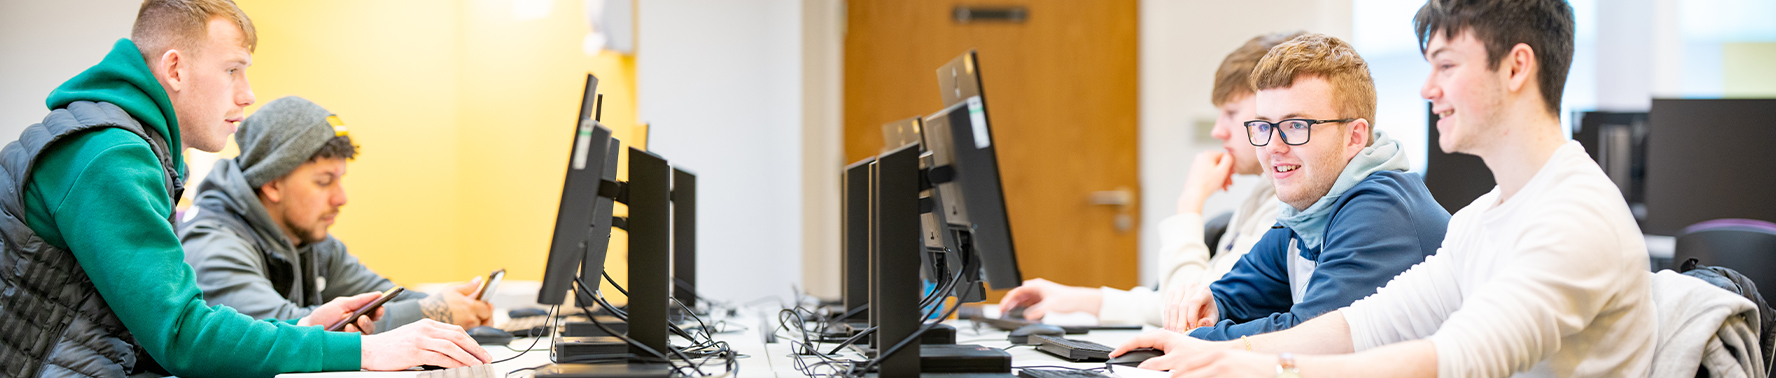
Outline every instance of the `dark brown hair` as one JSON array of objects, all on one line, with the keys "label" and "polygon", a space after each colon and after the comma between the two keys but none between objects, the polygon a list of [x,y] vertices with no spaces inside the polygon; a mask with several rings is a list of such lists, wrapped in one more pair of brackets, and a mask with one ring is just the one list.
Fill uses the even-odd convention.
[{"label": "dark brown hair", "polygon": [[311,162],[321,159],[340,158],[348,160],[354,159],[357,152],[358,146],[353,144],[349,135],[340,135],[330,139],[307,160]]},{"label": "dark brown hair", "polygon": [[1562,95],[1574,52],[1575,22],[1571,5],[1562,0],[1430,0],[1417,13],[1414,23],[1422,54],[1428,47],[1429,41],[1438,34],[1450,40],[1467,32],[1486,47],[1490,70],[1496,71],[1510,49],[1517,44],[1526,44],[1534,54],[1538,68],[1537,82],[1549,113],[1558,114]]},{"label": "dark brown hair", "polygon": [[1253,95],[1255,91],[1249,81],[1250,74],[1261,58],[1270,50],[1277,45],[1304,34],[1303,30],[1293,32],[1275,33],[1258,36],[1251,39],[1224,58],[1216,72],[1211,100],[1215,106],[1221,106],[1238,98]]}]

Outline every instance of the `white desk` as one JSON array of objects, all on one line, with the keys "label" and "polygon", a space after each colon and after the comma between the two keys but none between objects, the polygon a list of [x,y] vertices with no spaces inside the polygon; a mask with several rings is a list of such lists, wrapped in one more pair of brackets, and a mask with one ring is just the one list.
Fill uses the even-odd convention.
[{"label": "white desk", "polygon": [[[794,356],[786,331],[779,331],[776,343],[766,344],[760,336],[759,308],[739,311],[743,316],[727,319],[730,325],[745,326],[744,330],[713,335],[715,340],[728,342],[733,350],[743,356],[737,360],[738,371],[728,377],[748,378],[761,377],[803,377],[795,368],[795,358],[805,358],[812,362],[818,358]],[[1004,349],[1011,355],[1014,367],[1037,366],[1063,366],[1081,368],[1103,367],[1104,363],[1075,363],[1046,354],[1028,346],[1013,347],[1007,339],[1008,333],[982,326],[977,330],[970,321],[951,321],[956,328],[958,344],[973,344]],[[496,361],[517,356],[514,360],[494,364],[496,371],[508,372],[550,364],[549,339],[522,338],[514,340],[507,346],[520,350],[535,344],[534,350],[520,356],[519,351],[497,346],[484,346]],[[421,371],[393,372],[338,372],[291,374],[279,374],[278,378],[339,378],[354,377],[393,378],[416,377]],[[1087,340],[1114,347],[1140,334],[1142,331],[1122,331],[1101,330],[1082,335],[1067,335],[1068,338]],[[1118,367],[1114,375],[1125,377],[1169,377],[1169,373]],[[720,375],[725,368],[713,361],[704,367],[704,372]],[[511,375],[512,378],[528,378],[532,374],[528,371]],[[848,359],[863,359],[854,353],[845,352]],[[778,326],[774,317],[768,323],[773,330]],[[683,344],[682,338],[673,337],[675,343]],[[835,344],[821,344],[830,349]],[[762,311],[773,315],[775,311]]]},{"label": "white desk", "polygon": [[[1012,356],[1012,364],[1014,368],[1033,366],[1061,366],[1075,368],[1093,368],[1106,366],[1103,362],[1076,363],[1042,352],[1030,346],[1014,346],[1008,341],[1009,332],[982,326],[977,330],[973,323],[964,320],[948,322],[957,328],[956,344],[972,344],[1003,349]],[[770,357],[768,362],[776,372],[775,376],[785,378],[805,376],[795,369],[794,359],[803,358],[810,362],[817,362],[819,358],[810,356],[798,357],[791,354],[791,345],[780,332],[779,343],[765,345]],[[1145,331],[1123,330],[1096,330],[1084,335],[1065,335],[1071,339],[1086,340],[1113,347],[1117,346],[1139,335]],[[1125,377],[1169,377],[1170,373],[1117,366],[1113,374]],[[848,351],[840,353],[845,359],[862,360],[863,356]],[[827,348],[832,348],[834,344],[823,344]],[[743,372],[751,367],[742,367]]]}]

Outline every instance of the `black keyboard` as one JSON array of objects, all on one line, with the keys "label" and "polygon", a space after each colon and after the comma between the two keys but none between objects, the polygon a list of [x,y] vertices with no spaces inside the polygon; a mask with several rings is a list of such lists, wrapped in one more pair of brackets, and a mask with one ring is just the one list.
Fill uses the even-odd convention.
[{"label": "black keyboard", "polygon": [[1030,342],[1035,345],[1038,350],[1075,362],[1099,362],[1108,360],[1110,352],[1114,351],[1114,348],[1093,342],[1081,340],[1076,340],[1044,335],[1030,335]]},{"label": "black keyboard", "polygon": [[1018,377],[1023,378],[1108,378],[1112,376],[1100,372],[1084,369],[1041,368],[1025,368],[1019,370]]},{"label": "black keyboard", "polygon": [[[976,317],[977,318],[970,318],[971,321],[987,325],[993,328],[1005,331],[1012,331],[1027,325],[1040,324],[1016,319]],[[1060,326],[1066,334],[1086,334],[1095,327],[1090,326]],[[1140,330],[1139,325],[1133,329]]]},{"label": "black keyboard", "polygon": [[500,378],[500,374],[496,372],[491,364],[484,364],[479,366],[451,368],[440,370],[434,370],[421,372],[417,378]]},{"label": "black keyboard", "polygon": [[[497,327],[520,338],[527,337],[538,337],[549,336],[551,333],[547,326],[551,323],[551,318],[547,316],[528,316],[530,317],[512,318]],[[553,323],[558,326],[570,322],[584,322],[589,321],[586,317],[576,315],[557,318]]]}]

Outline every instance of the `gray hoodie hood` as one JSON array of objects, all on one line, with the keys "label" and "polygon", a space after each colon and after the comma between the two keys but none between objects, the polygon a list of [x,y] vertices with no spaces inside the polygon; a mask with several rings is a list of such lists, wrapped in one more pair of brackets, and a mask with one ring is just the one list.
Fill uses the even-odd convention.
[{"label": "gray hoodie hood", "polygon": [[222,159],[217,161],[213,168],[199,186],[196,200],[193,207],[195,211],[213,211],[222,210],[226,213],[235,215],[253,230],[260,246],[269,247],[273,255],[291,262],[299,262],[297,248],[283,233],[282,229],[270,216],[237,164],[231,159]]}]

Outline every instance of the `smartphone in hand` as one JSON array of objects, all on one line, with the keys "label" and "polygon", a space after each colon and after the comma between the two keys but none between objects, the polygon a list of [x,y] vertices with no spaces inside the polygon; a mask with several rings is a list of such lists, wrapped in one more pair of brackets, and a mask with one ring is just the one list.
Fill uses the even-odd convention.
[{"label": "smartphone in hand", "polygon": [[490,296],[497,288],[507,271],[502,268],[490,273],[477,290],[473,298],[478,301],[486,302]]},{"label": "smartphone in hand", "polygon": [[355,323],[358,318],[371,313],[404,291],[404,287],[396,286],[382,293],[382,296],[370,304],[360,308],[341,320],[330,326],[325,330],[333,332],[338,332],[343,331],[346,326]]}]

